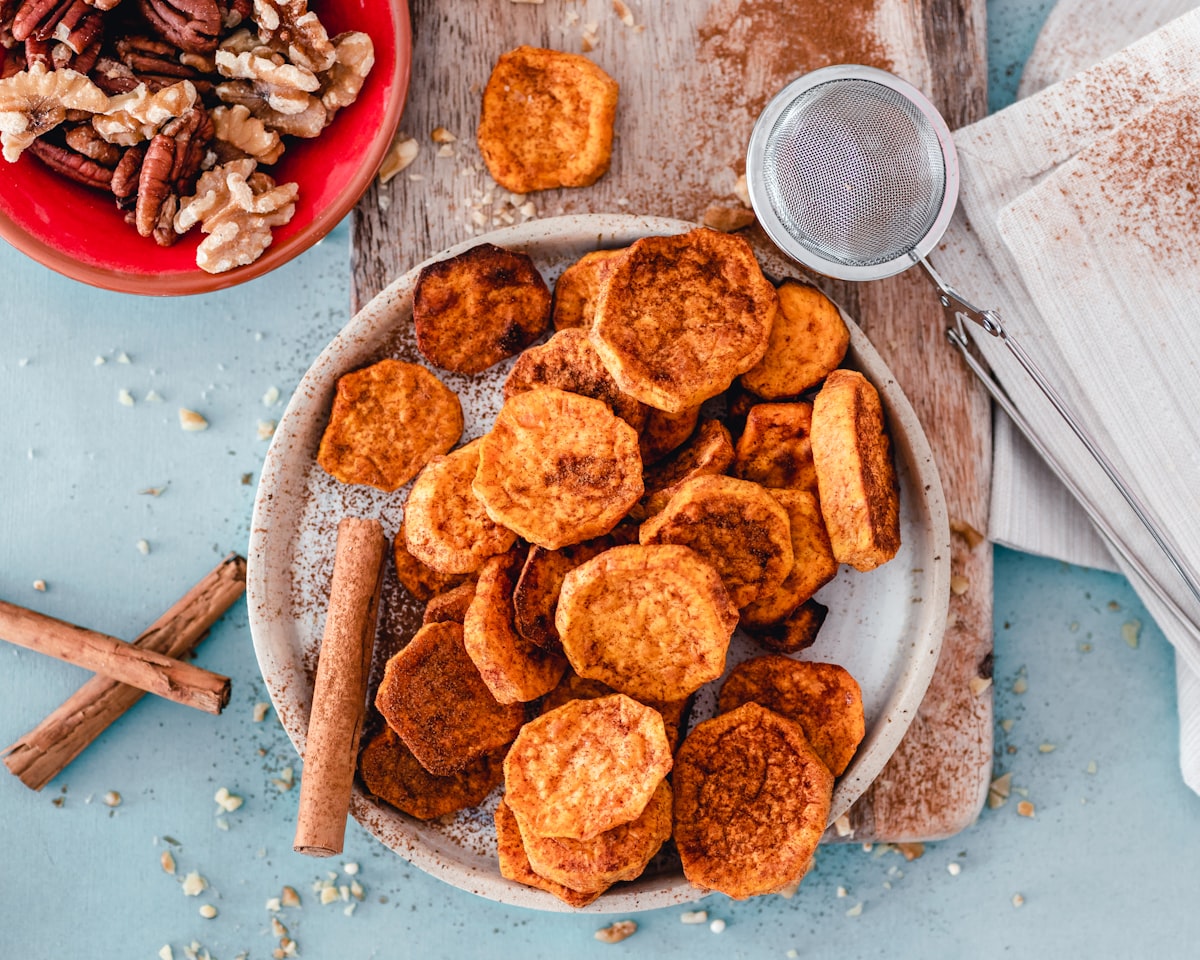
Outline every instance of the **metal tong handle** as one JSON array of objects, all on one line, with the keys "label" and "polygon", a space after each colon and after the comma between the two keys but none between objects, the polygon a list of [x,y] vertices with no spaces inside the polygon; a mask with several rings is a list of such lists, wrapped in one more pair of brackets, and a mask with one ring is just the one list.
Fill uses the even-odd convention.
[{"label": "metal tong handle", "polygon": [[1001,340],[1088,451],[1149,533],[1198,604],[1200,600],[1200,582],[1191,571],[1168,534],[1159,527],[1141,500],[1128,485],[1117,469],[1079,421],[1067,403],[1017,341],[1005,330],[996,311],[979,309],[964,299],[947,284],[924,258],[913,256],[926,270],[937,287],[942,305],[954,324],[947,331],[947,337],[960,351],[971,369],[1086,511],[1109,544],[1172,612],[1200,636],[1200,629],[1192,618],[1183,612],[1144,566],[1121,541],[1110,524],[1089,501],[1034,432],[1028,422],[991,374],[969,350],[971,342],[965,323],[968,319],[992,336]]}]

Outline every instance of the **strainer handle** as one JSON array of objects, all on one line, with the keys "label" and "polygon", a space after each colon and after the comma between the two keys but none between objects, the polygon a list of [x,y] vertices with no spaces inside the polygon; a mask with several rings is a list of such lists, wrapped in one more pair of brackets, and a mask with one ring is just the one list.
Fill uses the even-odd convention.
[{"label": "strainer handle", "polygon": [[[1145,505],[1129,486],[1115,466],[1078,419],[1067,403],[1020,344],[1005,329],[995,310],[981,310],[968,302],[948,286],[925,259],[917,257],[937,286],[942,305],[955,324],[947,332],[948,337],[966,355],[970,341],[963,321],[970,321],[1001,341],[1067,424],[1144,526],[1196,601],[1200,605],[1200,582],[1192,572],[1168,534],[1160,528]],[[1154,586],[1151,576],[1111,534],[1111,529],[1105,521],[1101,527],[1105,537],[1148,584]],[[1026,420],[1018,416],[1013,419],[1045,457],[1045,445],[1035,440]],[[1071,482],[1069,488],[1092,518],[1096,519],[1098,510],[1079,495],[1079,489]],[[989,376],[984,378],[985,385],[995,397],[999,386]],[[1014,412],[1011,401],[1006,395],[1002,405],[1011,416]],[[1183,620],[1196,628],[1192,618],[1184,616]],[[1055,472],[1062,478],[1065,471],[1055,467]],[[1175,604],[1171,603],[1173,612],[1182,615]],[[1046,458],[1053,468],[1054,459]],[[972,369],[980,373],[973,361]],[[1156,590],[1160,599],[1166,599]]]}]

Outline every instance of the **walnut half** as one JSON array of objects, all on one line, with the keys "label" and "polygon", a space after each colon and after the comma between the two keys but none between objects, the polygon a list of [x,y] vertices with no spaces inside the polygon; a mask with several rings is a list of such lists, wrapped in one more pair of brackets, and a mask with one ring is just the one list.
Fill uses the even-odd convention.
[{"label": "walnut half", "polygon": [[289,183],[277,186],[271,177],[256,171],[256,161],[250,158],[228,162],[202,174],[197,182],[195,195],[183,200],[173,222],[177,233],[185,233],[198,223],[207,236],[197,250],[197,264],[208,273],[219,273],[253,262],[270,246],[272,239],[271,228],[288,223],[293,216],[298,184]]}]

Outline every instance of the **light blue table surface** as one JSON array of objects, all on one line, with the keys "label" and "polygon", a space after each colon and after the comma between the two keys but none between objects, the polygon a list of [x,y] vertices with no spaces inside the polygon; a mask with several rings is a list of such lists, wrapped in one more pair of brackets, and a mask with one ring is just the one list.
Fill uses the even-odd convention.
[{"label": "light blue table surface", "polygon": [[[736,903],[716,894],[699,905],[726,928],[681,924],[682,907],[637,914],[637,934],[617,946],[598,943],[592,933],[613,918],[535,912],[498,905],[457,890],[409,866],[352,823],[342,858],[317,862],[290,850],[299,789],[282,792],[271,782],[297,759],[274,714],[255,724],[253,704],[267,699],[253,655],[244,604],[237,605],[200,647],[199,664],[234,678],[232,702],[217,718],[147,696],[40,794],[0,770],[0,958],[154,958],[167,943],[179,959],[194,940],[218,960],[270,957],[278,942],[266,904],[286,883],[299,890],[304,905],[279,914],[303,957],[870,957],[1200,957],[1200,803],[1178,776],[1172,651],[1123,578],[996,549],[995,593],[996,772],[1012,772],[1013,798],[954,839],[932,844],[912,863],[888,848],[825,847],[797,896]],[[228,551],[245,552],[252,502],[265,447],[257,425],[283,412],[262,402],[272,386],[286,399],[311,360],[348,318],[348,229],[345,223],[313,250],[264,279],[212,296],[157,301],[99,292],[56,276],[5,246],[0,257],[0,598],[131,639]],[[0,746],[14,741],[69,695],[88,674],[35,654],[0,644]],[[995,0],[989,6],[993,110],[1012,100],[1020,69],[1051,3]],[[366,896],[348,916],[342,902],[322,906],[312,886],[353,863]],[[175,412],[181,405],[201,412],[212,425],[205,433],[182,433]],[[241,809],[223,814],[212,799],[221,786],[246,799]],[[210,886],[196,898],[182,895],[180,880],[195,869]],[[170,848],[177,875],[164,874],[158,859]],[[1017,815],[1018,799],[1035,804],[1033,819]],[[1142,624],[1135,647],[1126,637],[1132,621]],[[104,805],[108,790],[121,793],[119,807]],[[219,910],[212,920],[197,912],[207,902]],[[136,400],[132,407],[117,402],[122,389]]]}]

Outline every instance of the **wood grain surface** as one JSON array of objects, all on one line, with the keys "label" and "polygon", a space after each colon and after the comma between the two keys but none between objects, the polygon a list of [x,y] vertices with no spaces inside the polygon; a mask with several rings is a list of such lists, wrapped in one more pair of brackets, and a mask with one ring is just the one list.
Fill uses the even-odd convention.
[{"label": "wood grain surface", "polygon": [[[501,0],[412,0],[413,75],[401,129],[421,144],[416,161],[386,185],[372,187],[353,213],[352,308],[357,310],[395,277],[444,247],[526,218],[590,212],[628,212],[700,220],[710,207],[740,208],[735,190],[752,124],[769,98],[797,75],[835,62],[861,62],[893,70],[927,92],[954,129],[986,112],[985,0],[860,0],[838,4],[776,0],[548,0],[536,4]],[[937,672],[917,718],[883,775],[851,811],[854,840],[926,841],[952,835],[973,822],[986,796],[992,753],[991,692],[973,693],[971,679],[991,672],[992,576],[990,548],[955,535],[952,560],[957,590]],[[498,55],[522,44],[586,53],[621,84],[612,168],[595,186],[514,197],[490,181],[474,141],[482,90]],[[890,280],[854,285],[813,278],[856,318],[888,362],[920,417],[936,456],[952,519],[985,531],[991,449],[989,401],[944,338],[945,323],[931,284],[913,271]],[[429,136],[439,126],[457,137],[453,143],[437,144]],[[762,250],[770,243],[752,227],[748,236]]]}]

